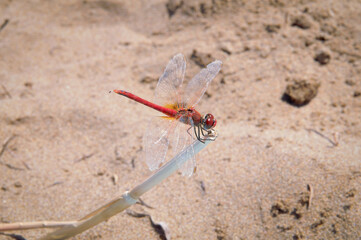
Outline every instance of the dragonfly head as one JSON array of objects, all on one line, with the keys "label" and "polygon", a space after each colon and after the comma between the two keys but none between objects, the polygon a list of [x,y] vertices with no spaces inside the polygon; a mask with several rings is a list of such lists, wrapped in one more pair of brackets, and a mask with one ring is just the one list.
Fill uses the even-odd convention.
[{"label": "dragonfly head", "polygon": [[207,130],[214,128],[216,125],[217,121],[213,115],[211,114],[206,114],[203,119],[202,121],[203,127]]}]

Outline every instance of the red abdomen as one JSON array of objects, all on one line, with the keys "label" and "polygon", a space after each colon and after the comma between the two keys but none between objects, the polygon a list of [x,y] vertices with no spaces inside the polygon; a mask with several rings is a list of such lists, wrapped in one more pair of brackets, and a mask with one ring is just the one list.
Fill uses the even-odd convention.
[{"label": "red abdomen", "polygon": [[113,90],[114,92],[118,94],[129,98],[140,103],[152,108],[163,113],[167,115],[167,116],[174,117],[176,116],[178,112],[176,110],[167,108],[153,103],[139,97],[131,93],[121,90]]}]

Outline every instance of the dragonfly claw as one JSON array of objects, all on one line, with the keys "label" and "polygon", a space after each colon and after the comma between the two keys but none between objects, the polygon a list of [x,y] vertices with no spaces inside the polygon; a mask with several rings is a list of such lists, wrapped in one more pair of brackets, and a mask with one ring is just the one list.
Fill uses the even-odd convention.
[{"label": "dragonfly claw", "polygon": [[206,137],[208,138],[207,140],[215,141],[218,136],[218,134],[216,130],[212,129],[211,129],[207,131],[207,133]]}]

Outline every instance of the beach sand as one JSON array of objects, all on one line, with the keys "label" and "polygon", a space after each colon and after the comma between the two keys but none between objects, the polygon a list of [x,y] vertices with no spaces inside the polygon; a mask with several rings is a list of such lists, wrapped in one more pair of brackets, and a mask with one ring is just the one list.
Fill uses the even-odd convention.
[{"label": "beach sand", "polygon": [[[177,53],[183,53],[188,61],[185,81],[189,81],[203,66],[216,59],[223,61],[222,70],[213,81],[196,108],[203,114],[210,112],[217,118],[218,139],[197,155],[197,172],[190,178],[175,174],[141,197],[144,203],[129,207],[133,212],[149,214],[155,222],[165,222],[173,239],[361,239],[361,6],[359,1],[309,1],[305,0],[235,1],[220,0],[186,1],[5,1],[0,2],[0,148],[0,222],[63,221],[79,219],[140,183],[151,175],[144,160],[142,149],[142,137],[152,116],[160,116],[155,111],[109,91],[116,89],[126,90],[151,101],[158,80],[170,59]],[[151,226],[149,217],[137,218],[128,213],[123,212],[72,239],[159,239],[163,237]],[[29,239],[36,239],[54,230],[50,228],[11,232]],[[1,234],[0,239],[13,239]]]}]

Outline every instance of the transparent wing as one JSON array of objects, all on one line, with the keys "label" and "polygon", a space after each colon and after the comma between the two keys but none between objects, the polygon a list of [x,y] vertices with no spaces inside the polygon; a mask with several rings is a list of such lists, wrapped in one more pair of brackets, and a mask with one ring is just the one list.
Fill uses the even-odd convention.
[{"label": "transparent wing", "polygon": [[154,102],[162,106],[169,105],[167,104],[181,103],[183,99],[179,99],[181,95],[180,92],[181,86],[184,78],[186,67],[185,57],[181,54],[177,54],[170,60],[163,74],[160,78],[156,87],[155,92]]},{"label": "transparent wing", "polygon": [[[176,127],[174,131],[174,139],[172,143],[172,147],[174,148],[174,155],[178,154],[190,145],[191,145],[193,141],[193,137],[189,134],[193,134],[193,122],[191,117],[185,116],[178,121],[179,123]],[[194,151],[193,147],[192,147],[187,150],[186,154],[188,159],[180,168],[181,171],[183,176],[188,176],[188,177],[192,176],[193,173],[196,166],[196,163]],[[190,125],[182,123],[183,122],[181,121],[185,122],[189,121]],[[187,132],[188,130],[189,128],[189,133]]]},{"label": "transparent wing", "polygon": [[[196,160],[193,147],[192,147],[188,149],[186,154],[189,156],[189,160],[186,161],[180,168],[181,171],[183,176],[191,177],[195,171],[196,165]],[[187,141],[186,147],[192,144],[193,142],[191,137],[189,137]]]},{"label": "transparent wing", "polygon": [[159,117],[153,117],[149,122],[146,132],[143,137],[143,143],[145,154],[146,163],[151,171],[158,169],[165,159],[167,153],[169,142],[169,138],[172,134],[174,128],[178,121],[175,121],[174,119]]},{"label": "transparent wing", "polygon": [[219,72],[221,68],[222,62],[218,60],[215,61],[207,65],[207,68],[202,69],[188,84],[185,90],[184,95],[184,102],[187,103],[187,106],[193,106],[197,104],[200,99],[201,99],[207,88],[209,84],[218,73]]}]

